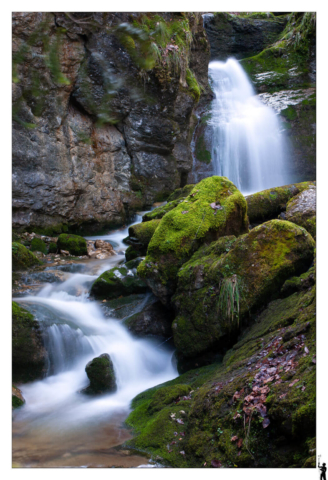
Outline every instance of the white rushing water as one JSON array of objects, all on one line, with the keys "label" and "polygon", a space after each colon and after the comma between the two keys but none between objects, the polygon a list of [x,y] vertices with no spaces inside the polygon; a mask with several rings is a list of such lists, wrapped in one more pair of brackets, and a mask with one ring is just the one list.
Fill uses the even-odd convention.
[{"label": "white rushing water", "polygon": [[278,117],[271,108],[263,104],[255,94],[254,90],[245,72],[237,60],[230,58],[226,62],[218,61],[212,61],[209,65],[209,72],[215,97],[212,103],[211,118],[209,122],[211,139],[211,155],[214,166],[213,174],[228,177],[244,195],[286,184],[286,165],[288,161],[288,150],[286,142],[282,134]]},{"label": "white rushing water", "polygon": [[[119,320],[105,317],[98,303],[88,298],[88,292],[92,283],[102,271],[112,267],[124,257],[117,255],[106,261],[90,262],[83,265],[82,273],[71,273],[65,282],[45,285],[38,294],[14,299],[26,307],[33,309],[45,332],[45,344],[49,357],[48,376],[41,380],[19,386],[27,403],[21,408],[14,412],[14,423],[26,426],[30,438],[34,429],[48,432],[49,438],[55,431],[65,443],[65,435],[77,429],[100,424],[121,415],[126,416],[129,410],[130,403],[134,396],[147,389],[176,377],[178,373],[172,362],[173,351],[164,345],[158,346],[159,341],[133,338]],[[117,383],[117,392],[92,397],[79,392],[89,384],[84,367],[90,360],[103,353],[108,353],[112,359]],[[128,234],[126,229],[99,238],[110,240],[119,249],[127,249],[121,241]]]}]

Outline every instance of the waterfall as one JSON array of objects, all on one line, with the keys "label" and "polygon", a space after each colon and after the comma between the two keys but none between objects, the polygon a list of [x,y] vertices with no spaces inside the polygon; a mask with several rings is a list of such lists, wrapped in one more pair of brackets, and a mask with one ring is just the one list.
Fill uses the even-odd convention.
[{"label": "waterfall", "polygon": [[212,61],[209,66],[209,72],[215,97],[212,103],[211,118],[208,123],[211,133],[211,156],[213,163],[213,174],[228,177],[244,195],[286,184],[286,176],[288,156],[286,143],[281,131],[278,117],[272,109],[261,102],[256,96],[253,88],[243,69],[237,60],[230,58],[226,62],[218,61]]}]

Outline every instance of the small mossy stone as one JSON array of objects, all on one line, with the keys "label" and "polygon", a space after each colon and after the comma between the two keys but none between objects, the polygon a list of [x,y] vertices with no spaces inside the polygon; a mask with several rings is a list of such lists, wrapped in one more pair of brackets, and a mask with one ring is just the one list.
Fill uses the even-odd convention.
[{"label": "small mossy stone", "polygon": [[52,241],[49,245],[49,247],[48,252],[53,254],[56,253],[57,253],[57,244],[53,242]]},{"label": "small mossy stone", "polygon": [[30,247],[30,251],[36,251],[40,252],[44,254],[47,254],[48,252],[47,246],[44,241],[36,237],[31,241]]},{"label": "small mossy stone", "polygon": [[87,364],[85,370],[87,374],[90,384],[87,388],[83,390],[83,393],[90,394],[96,394],[116,391],[117,387],[116,382],[113,364],[111,359],[108,354],[102,354],[91,361]]},{"label": "small mossy stone", "polygon": [[13,242],[12,245],[12,265],[13,271],[24,270],[32,266],[37,265],[41,265],[42,263],[38,258],[23,245],[19,243]]},{"label": "small mossy stone", "polygon": [[100,299],[112,299],[116,297],[142,293],[148,291],[148,288],[144,281],[142,280],[130,270],[124,266],[115,267],[105,272],[98,277],[92,285],[91,290],[91,294]]},{"label": "small mossy stone", "polygon": [[25,400],[20,389],[14,386],[12,386],[12,408],[15,409],[20,407],[25,404]]},{"label": "small mossy stone", "polygon": [[160,223],[161,220],[158,219],[133,225],[129,227],[129,236],[137,239],[141,243],[143,247],[147,247],[152,237]]},{"label": "small mossy stone", "polygon": [[181,199],[185,198],[190,194],[194,187],[194,185],[192,184],[188,184],[181,188],[177,189],[168,197],[167,201],[168,203],[172,201]]},{"label": "small mossy stone", "polygon": [[183,201],[183,198],[179,198],[168,202],[164,205],[162,205],[145,214],[144,214],[142,218],[143,222],[147,222],[152,220],[159,219],[163,218],[165,214],[172,210]]},{"label": "small mossy stone", "polygon": [[58,249],[68,251],[71,255],[80,256],[87,255],[87,247],[86,240],[82,237],[77,235],[69,234],[61,234],[58,238],[57,245]]},{"label": "small mossy stone", "polygon": [[165,304],[169,303],[171,296],[174,292],[177,284],[177,274],[179,269],[203,243],[212,241],[226,235],[239,235],[248,231],[247,207],[245,199],[236,187],[225,177],[212,176],[203,180],[194,187],[190,195],[172,210],[163,217],[149,244],[146,259],[138,266],[138,273],[148,284],[155,294]]},{"label": "small mossy stone", "polygon": [[42,333],[38,322],[34,319],[33,315],[13,301],[12,303],[12,368],[14,381],[22,381],[24,382],[42,378],[46,372],[47,356],[43,343]]},{"label": "small mossy stone", "polygon": [[143,259],[142,257],[138,257],[134,259],[127,262],[126,262],[124,266],[128,269],[130,269],[137,268],[139,264],[143,261]]}]

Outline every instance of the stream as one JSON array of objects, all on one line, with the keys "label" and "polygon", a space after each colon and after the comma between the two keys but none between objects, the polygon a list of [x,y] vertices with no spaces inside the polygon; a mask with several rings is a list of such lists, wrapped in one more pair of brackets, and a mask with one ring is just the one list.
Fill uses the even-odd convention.
[{"label": "stream", "polygon": [[[13,412],[13,463],[24,467],[121,467],[154,466],[147,458],[119,446],[132,436],[123,424],[129,413],[131,400],[139,393],[149,388],[177,377],[178,373],[172,362],[173,350],[158,340],[136,339],[129,333],[120,320],[106,316],[98,301],[89,299],[89,291],[93,281],[103,272],[113,267],[123,260],[126,247],[122,241],[128,234],[128,227],[103,236],[91,237],[109,241],[118,254],[105,260],[89,260],[59,267],[68,275],[62,283],[45,283],[38,292],[13,299],[33,313],[41,324],[49,357],[48,374],[44,379],[19,386],[26,401],[24,406]],[[85,369],[86,364],[95,357],[108,352],[113,362],[118,389],[115,393],[91,397],[79,392],[89,384]],[[137,216],[135,224],[141,222],[141,217]]]}]

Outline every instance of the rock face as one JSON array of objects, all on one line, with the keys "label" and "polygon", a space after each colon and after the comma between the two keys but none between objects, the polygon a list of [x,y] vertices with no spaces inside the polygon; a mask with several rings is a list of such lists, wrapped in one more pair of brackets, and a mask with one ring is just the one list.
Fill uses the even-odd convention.
[{"label": "rock face", "polygon": [[[164,463],[172,467],[207,468],[220,467],[227,468],[234,464],[239,468],[315,467],[316,395],[316,376],[315,285],[305,291],[295,293],[285,298],[272,301],[249,329],[244,332],[236,345],[226,353],[222,362],[205,367],[192,370],[167,383],[142,392],[132,402],[132,411],[126,423],[133,427],[135,435],[128,445],[161,457]],[[175,434],[181,431],[185,434],[180,437]]]},{"label": "rock face", "polygon": [[172,326],[175,346],[186,357],[194,356],[203,352],[221,342],[221,347],[229,336],[238,330],[244,319],[257,309],[268,302],[279,290],[287,279],[308,269],[313,261],[315,242],[307,231],[289,222],[278,220],[272,220],[255,228],[247,235],[243,235],[232,244],[232,248],[228,246],[229,251],[220,255],[220,246],[218,256],[210,252],[207,259],[197,255],[182,267],[178,274],[178,287],[173,300],[177,314]]},{"label": "rock face", "polygon": [[43,344],[42,334],[38,323],[31,314],[15,302],[12,302],[12,363],[13,381],[18,382],[25,382],[41,378],[45,375],[47,367],[47,354]]},{"label": "rock face", "polygon": [[12,245],[12,267],[13,271],[24,270],[34,265],[40,265],[42,262],[31,252],[23,245],[19,243],[13,242]]},{"label": "rock face", "polygon": [[[96,13],[76,13],[67,15],[62,13],[13,13],[14,82],[13,87],[14,116],[13,133],[13,226],[17,229],[36,229],[60,233],[68,227],[74,233],[81,228],[90,230],[121,223],[125,220],[129,211],[147,205],[185,183],[187,174],[192,166],[190,143],[193,124],[192,112],[202,91],[208,91],[207,74],[209,47],[203,25],[202,17],[198,14],[158,14]],[[175,47],[165,51],[165,45],[156,45],[161,53],[160,58],[148,66],[139,51],[138,39],[147,35],[155,41],[156,24],[162,23],[168,33],[167,44]],[[122,37],[117,26],[130,23],[130,30]],[[164,60],[174,56],[180,60],[169,68]]]},{"label": "rock face", "polygon": [[116,297],[146,292],[148,289],[147,285],[131,270],[124,266],[123,266],[110,269],[99,276],[92,285],[90,293],[97,298],[106,299],[112,299]]},{"label": "rock face", "polygon": [[244,14],[232,14],[220,12],[213,14],[208,14],[204,16],[204,23],[206,31],[211,47],[211,60],[225,60],[230,57],[234,57],[240,59],[255,55],[275,41],[284,29],[287,22],[286,16],[276,17],[269,13],[252,14],[248,15]]},{"label": "rock face", "polygon": [[95,358],[87,364],[85,370],[90,381],[90,385],[85,389],[84,388],[83,393],[88,394],[97,394],[101,393],[112,392],[117,389],[115,376],[113,364],[108,354],[103,354]]},{"label": "rock face", "polygon": [[[292,198],[299,193],[315,185],[315,182],[303,182],[301,183],[288,185],[265,190],[248,196],[246,197],[247,205],[247,212],[249,220],[251,224],[271,219],[276,217],[287,208],[287,204],[290,200]],[[285,216],[284,219],[294,221]]]},{"label": "rock face", "polygon": [[294,197],[288,202],[285,216],[287,220],[303,227],[308,231],[309,231],[314,238],[316,237],[316,187],[313,185],[309,185],[309,187]]},{"label": "rock face", "polygon": [[87,245],[86,240],[82,237],[77,235],[67,234],[62,234],[58,236],[57,246],[59,250],[67,251],[72,255],[80,256],[87,255]]},{"label": "rock face", "polygon": [[154,297],[152,301],[148,303],[146,307],[141,311],[132,315],[124,320],[123,322],[131,333],[139,337],[151,336],[166,337],[172,337],[172,330],[171,326],[174,318],[174,312],[164,307],[162,303]]},{"label": "rock face", "polygon": [[248,231],[248,224],[246,212],[246,202],[243,196],[227,178],[214,176],[203,180],[195,186],[189,196],[181,203],[163,217],[148,247],[146,259],[138,266],[138,273],[147,283],[155,295],[159,297],[163,304],[168,304],[177,284],[177,273],[179,269],[203,243],[227,235],[238,235]]}]

